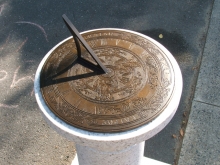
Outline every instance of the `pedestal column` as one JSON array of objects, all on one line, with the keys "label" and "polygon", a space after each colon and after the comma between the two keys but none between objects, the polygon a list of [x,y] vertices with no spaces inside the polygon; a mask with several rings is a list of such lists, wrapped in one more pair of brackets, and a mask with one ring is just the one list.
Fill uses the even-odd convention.
[{"label": "pedestal column", "polygon": [[141,165],[142,160],[143,156],[144,148],[144,142],[142,142],[126,148],[125,148],[122,150],[118,151],[114,151],[110,152],[106,150],[107,151],[98,150],[94,148],[89,147],[76,144],[76,148],[78,157],[79,164],[86,165],[96,165],[100,164],[107,165],[113,165],[111,164],[118,165],[131,165],[129,164],[136,165]]}]

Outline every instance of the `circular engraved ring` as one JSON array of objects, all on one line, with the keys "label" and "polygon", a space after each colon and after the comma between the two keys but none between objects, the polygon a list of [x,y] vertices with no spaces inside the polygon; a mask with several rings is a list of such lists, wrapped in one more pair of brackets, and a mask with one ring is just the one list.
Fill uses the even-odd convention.
[{"label": "circular engraved ring", "polygon": [[[174,78],[174,72],[168,57],[166,55],[155,42],[142,34],[130,31],[117,29],[98,29],[82,33],[82,35],[98,57],[108,70],[108,73],[102,74],[98,71],[80,62],[74,41],[71,37],[63,42],[57,47],[53,51],[44,64],[41,74],[41,92],[47,105],[54,114],[69,124],[75,127],[90,131],[99,132],[119,132],[132,129],[147,123],[159,115],[166,107],[172,97],[175,85]],[[96,64],[88,52],[82,48],[81,58],[91,63]]]}]

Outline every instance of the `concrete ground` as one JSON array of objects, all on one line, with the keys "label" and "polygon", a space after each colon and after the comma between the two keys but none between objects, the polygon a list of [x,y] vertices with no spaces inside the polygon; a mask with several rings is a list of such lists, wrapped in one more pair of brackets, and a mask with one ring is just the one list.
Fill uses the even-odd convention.
[{"label": "concrete ground", "polygon": [[[64,1],[54,0],[35,1],[21,0],[0,0],[0,165],[64,165],[71,164],[75,154],[74,144],[61,137],[44,122],[34,97],[33,88],[34,75],[39,63],[46,53],[56,44],[70,35],[61,17],[63,13],[68,16],[80,32],[91,29],[107,27],[127,29],[140,32],[153,38],[161,43],[173,54],[180,66],[183,76],[184,83],[183,92],[179,108],[173,119],[167,127],[154,137],[146,142],[144,155],[151,158],[170,164],[177,164],[178,160],[180,165],[189,164],[220,164],[219,155],[219,142],[220,136],[218,127],[219,123],[218,119],[220,114],[219,93],[219,82],[220,78],[218,61],[220,60],[218,54],[220,44],[219,35],[220,2],[216,0],[166,0],[143,1],[139,0],[79,1],[68,0]],[[163,38],[158,37],[161,33]]]},{"label": "concrete ground", "polygon": [[195,93],[187,126],[186,131],[184,138],[179,161],[179,165],[204,165],[220,165],[220,104],[220,64],[220,37],[220,1],[215,0],[213,8],[209,27],[207,36],[201,65],[198,79]]}]

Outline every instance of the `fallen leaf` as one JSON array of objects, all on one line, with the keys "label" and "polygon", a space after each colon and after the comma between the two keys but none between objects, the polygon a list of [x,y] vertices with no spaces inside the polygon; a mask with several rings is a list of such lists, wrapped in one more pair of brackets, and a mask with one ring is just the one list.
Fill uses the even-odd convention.
[{"label": "fallen leaf", "polygon": [[191,68],[193,69],[191,70],[196,70],[200,67],[196,66]]},{"label": "fallen leaf", "polygon": [[186,112],[185,113],[184,111],[183,116],[186,117]]},{"label": "fallen leaf", "polygon": [[173,134],[172,136],[173,138],[177,138],[177,135]]},{"label": "fallen leaf", "polygon": [[180,134],[183,138],[184,133],[183,129],[180,129]]}]

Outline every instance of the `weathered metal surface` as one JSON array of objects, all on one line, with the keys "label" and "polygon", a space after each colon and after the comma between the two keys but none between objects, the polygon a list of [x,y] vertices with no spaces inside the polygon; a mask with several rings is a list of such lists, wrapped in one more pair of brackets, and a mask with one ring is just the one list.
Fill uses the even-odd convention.
[{"label": "weathered metal surface", "polygon": [[[97,132],[119,132],[132,129],[147,123],[152,120],[164,110],[172,97],[174,86],[174,77],[172,65],[164,52],[155,44],[142,35],[126,31],[105,29],[107,30],[98,30],[87,32],[82,35],[106,68],[108,69],[108,73],[102,75],[100,72],[88,67],[77,58],[77,50],[73,39],[69,39],[54,50],[44,65],[41,74],[41,87],[43,96],[48,107],[60,118],[71,125],[85,130]],[[87,51],[82,48],[81,56],[92,63],[96,64]]]},{"label": "weathered metal surface", "polygon": [[[86,62],[87,67],[88,65],[92,66],[90,65],[92,64],[87,61],[83,60],[83,58],[81,58],[81,49],[80,44],[80,43],[83,45],[84,47],[91,56],[93,59],[97,64],[98,65],[91,65],[94,67],[104,73],[107,73],[107,68],[104,66],[96,55],[91,48],[80,34],[73,24],[72,23],[65,14],[62,16],[66,25],[70,31],[72,35],[75,42],[75,43],[77,50],[78,58],[80,58],[81,62]],[[79,41],[81,42],[79,43]]]}]

